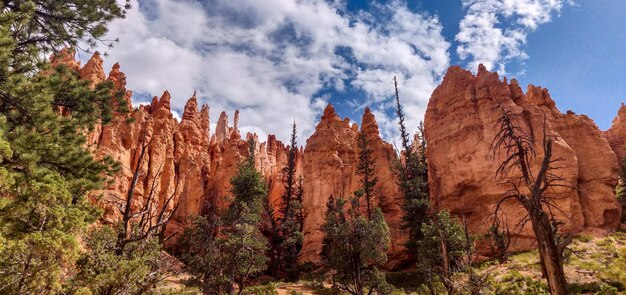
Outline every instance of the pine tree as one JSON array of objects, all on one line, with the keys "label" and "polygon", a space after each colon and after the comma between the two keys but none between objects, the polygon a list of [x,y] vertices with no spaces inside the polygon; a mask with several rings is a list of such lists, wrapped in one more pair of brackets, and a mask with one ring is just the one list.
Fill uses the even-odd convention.
[{"label": "pine tree", "polygon": [[409,238],[405,246],[411,256],[416,252],[417,242],[423,238],[422,228],[423,224],[428,221],[428,214],[430,205],[428,181],[428,167],[426,157],[426,141],[424,135],[423,123],[420,123],[418,136],[419,144],[416,152],[412,146],[404,122],[405,118],[399,96],[397,81],[394,76],[394,81],[396,100],[396,111],[402,142],[402,154],[405,158],[397,166],[398,183],[402,193],[404,201],[402,208],[404,212],[403,219],[403,227],[409,230]]},{"label": "pine tree", "polygon": [[[46,54],[65,46],[78,44],[82,39],[101,40],[106,32],[106,24],[113,19],[124,15],[125,7],[119,5],[113,0],[58,1],[54,0],[11,0],[0,3],[0,105],[1,189],[0,202],[0,293],[17,294],[55,294],[63,288],[62,278],[73,266],[79,255],[79,246],[75,236],[99,215],[86,199],[86,194],[93,189],[101,188],[105,177],[116,170],[110,158],[96,161],[85,147],[85,132],[101,120],[104,124],[111,118],[113,83],[109,81],[98,84],[92,88],[89,82],[80,80],[78,74],[62,66],[52,69],[43,58]],[[69,112],[72,116],[60,116],[59,109]],[[114,93],[113,98],[121,99],[120,93]]]},{"label": "pine tree", "polygon": [[[107,32],[107,24],[114,19],[124,17],[127,10],[131,8],[129,0],[122,4],[114,0],[5,0],[0,5],[2,12],[2,30],[9,38],[4,37],[3,51],[8,52],[13,57],[8,65],[13,69],[14,73],[26,73],[38,70],[45,55],[58,51],[65,47],[77,47],[84,46],[93,47],[100,44],[112,47],[115,40],[103,39]],[[90,48],[83,48],[86,52]]]},{"label": "pine tree", "polygon": [[224,216],[224,223],[225,227],[220,233],[223,237],[221,244],[222,252],[229,258],[224,266],[223,272],[227,279],[238,286],[238,294],[242,293],[250,277],[265,270],[267,261],[265,254],[267,250],[267,241],[259,229],[263,207],[263,199],[266,195],[266,188],[262,177],[255,167],[254,152],[255,142],[249,139],[248,144],[250,148],[248,158],[240,165],[238,173],[231,180],[231,194],[235,197]]},{"label": "pine tree", "polygon": [[267,218],[265,232],[270,238],[271,249],[269,255],[271,258],[269,271],[270,275],[277,277],[281,277],[286,273],[286,279],[292,281],[296,281],[299,277],[298,255],[302,247],[302,225],[303,219],[301,179],[296,183],[295,169],[297,152],[297,130],[295,121],[292,126],[292,132],[288,155],[287,164],[282,171],[286,176],[286,180],[283,184],[284,190],[281,200],[278,212],[273,209],[274,205],[269,203],[269,199],[266,199],[265,206],[265,211]]},{"label": "pine tree", "polygon": [[[543,155],[539,169],[535,169],[531,164],[533,159],[537,154],[535,148],[535,141],[534,137],[526,133],[517,120],[514,113],[500,106],[502,114],[497,123],[498,132],[491,143],[494,154],[504,152],[504,157],[496,172],[496,176],[506,180],[512,187],[497,203],[494,214],[496,218],[500,215],[501,205],[508,200],[517,200],[527,213],[519,224],[531,223],[540,258],[542,273],[548,284],[550,294],[568,294],[567,284],[563,266],[565,250],[572,240],[574,235],[560,232],[559,227],[565,223],[556,216],[554,212],[562,212],[554,201],[553,188],[570,185],[562,177],[553,172],[561,166],[558,162],[563,160],[559,158],[553,158],[552,149],[553,140],[551,135],[546,132],[546,122],[544,117],[544,132],[542,141]],[[511,175],[513,170],[520,175]]]},{"label": "pine tree", "polygon": [[368,140],[365,134],[362,131],[358,136],[359,155],[356,174],[361,176],[360,182],[362,189],[359,193],[364,196],[366,203],[366,210],[368,219],[372,218],[374,190],[374,187],[378,181],[374,174],[374,169],[375,163],[371,155],[373,150],[370,148]]},{"label": "pine tree", "polygon": [[68,290],[70,294],[74,294],[89,290],[90,294],[147,294],[161,282],[165,279],[166,275],[165,271],[167,262],[162,259],[161,252],[162,248],[157,237],[152,237],[129,244],[120,255],[115,247],[117,235],[116,230],[109,226],[104,226],[89,233],[85,240],[89,251],[82,253],[77,262],[79,272],[71,281]]},{"label": "pine tree", "polygon": [[[359,160],[357,166],[357,174],[361,176],[361,187],[356,191],[350,201],[350,209],[345,212],[345,201],[340,198],[335,200],[332,196],[328,200],[325,222],[322,226],[324,236],[322,254],[329,268],[336,270],[336,275],[334,279],[335,287],[352,294],[362,295],[366,289],[383,294],[389,290],[389,286],[386,282],[383,274],[379,272],[378,268],[387,262],[386,252],[390,242],[390,232],[379,207],[374,207],[372,200],[374,195],[373,187],[376,183],[376,179],[373,174],[373,167],[374,163],[371,157],[371,151],[365,136],[362,132],[358,137],[359,149]],[[364,197],[366,202],[366,215],[362,214],[361,201]]]},{"label": "pine tree", "polygon": [[432,291],[434,281],[438,281],[444,285],[449,294],[454,294],[457,288],[453,278],[456,273],[465,271],[468,266],[466,256],[469,245],[468,237],[461,224],[456,218],[450,216],[449,212],[445,211],[439,211],[434,218],[426,223],[422,227],[424,238],[417,242],[417,270],[424,274],[427,279],[427,284]]},{"label": "pine tree", "polygon": [[201,291],[205,294],[219,294],[225,292],[229,287],[229,281],[224,272],[224,268],[225,264],[230,263],[228,253],[223,252],[223,240],[218,236],[219,228],[222,226],[220,217],[214,210],[210,210],[207,215],[194,218],[192,223],[185,229],[175,248],[175,256],[185,263],[192,278],[188,284],[200,286]]},{"label": "pine tree", "polygon": [[294,195],[295,183],[295,167],[297,148],[297,130],[295,120],[292,126],[292,131],[289,150],[287,166],[284,170],[287,175],[287,180],[284,185],[285,189],[285,192],[282,197],[283,201],[281,212],[283,216],[283,221],[288,217],[287,213],[288,213],[290,205]]},{"label": "pine tree", "polygon": [[325,221],[322,228],[324,235],[322,254],[327,267],[337,272],[333,279],[334,287],[351,294],[363,295],[366,289],[384,294],[389,290],[389,286],[386,282],[384,276],[378,268],[387,262],[386,252],[390,241],[389,229],[380,208],[374,208],[371,221],[362,215],[358,198],[354,197],[351,200],[351,208],[346,211],[344,199],[336,199],[331,196],[327,204],[327,210],[325,216]]},{"label": "pine tree", "polygon": [[287,176],[281,209],[282,216],[279,227],[279,234],[281,238],[279,247],[282,255],[282,267],[286,271],[288,280],[295,281],[299,278],[298,255],[302,247],[303,236],[302,231],[302,193],[301,187],[302,179],[300,179],[299,186],[296,186],[295,172],[295,168],[297,152],[297,131],[295,121],[292,127],[292,132],[287,166],[285,169]]}]

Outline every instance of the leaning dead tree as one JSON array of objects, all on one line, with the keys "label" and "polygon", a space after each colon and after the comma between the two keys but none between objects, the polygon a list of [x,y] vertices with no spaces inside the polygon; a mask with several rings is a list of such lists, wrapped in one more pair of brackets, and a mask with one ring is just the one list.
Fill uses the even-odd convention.
[{"label": "leaning dead tree", "polygon": [[162,238],[167,224],[170,220],[178,207],[178,203],[172,210],[168,210],[176,194],[176,190],[159,205],[158,190],[158,182],[160,178],[162,170],[162,164],[152,178],[147,197],[137,212],[134,212],[132,204],[135,196],[135,191],[142,169],[144,157],[149,146],[152,142],[151,138],[147,143],[145,133],[140,143],[142,148],[138,149],[139,155],[136,166],[133,171],[133,176],[126,196],[125,203],[118,208],[122,216],[122,219],[118,229],[118,235],[115,249],[116,255],[122,255],[125,247],[129,244],[135,242],[142,241],[154,236]]},{"label": "leaning dead tree", "polygon": [[553,172],[561,167],[554,165],[563,159],[554,158],[552,149],[553,141],[546,133],[546,121],[544,117],[542,146],[543,150],[543,157],[538,172],[531,164],[536,155],[534,138],[525,132],[519,125],[513,113],[501,107],[502,114],[497,122],[499,130],[492,143],[492,149],[495,155],[499,152],[504,152],[504,159],[500,164],[495,175],[504,179],[512,187],[497,204],[495,215],[497,219],[502,204],[511,199],[517,200],[525,209],[527,214],[515,227],[520,230],[530,221],[536,240],[542,268],[542,272],[548,283],[550,294],[566,294],[566,280],[563,269],[563,251],[572,240],[572,236],[559,234],[558,227],[564,223],[556,218],[555,212],[565,213],[558,208],[554,200],[550,197],[551,189],[557,187],[569,187],[564,179]]}]

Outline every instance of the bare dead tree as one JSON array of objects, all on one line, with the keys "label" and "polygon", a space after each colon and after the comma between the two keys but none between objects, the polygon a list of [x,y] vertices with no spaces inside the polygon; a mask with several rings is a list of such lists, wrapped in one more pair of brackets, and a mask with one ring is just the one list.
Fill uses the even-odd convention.
[{"label": "bare dead tree", "polygon": [[135,242],[145,240],[153,236],[157,236],[162,238],[166,226],[178,208],[178,203],[170,212],[168,209],[176,194],[176,190],[166,199],[164,203],[160,206],[158,199],[158,184],[162,171],[162,164],[153,177],[147,197],[142,206],[138,212],[133,212],[132,204],[135,194],[135,189],[140,176],[144,157],[147,150],[153,139],[146,142],[146,134],[144,133],[141,143],[141,148],[138,149],[139,155],[135,168],[133,172],[133,176],[126,196],[125,205],[119,207],[122,218],[118,231],[115,250],[116,255],[122,255],[125,247],[129,244]]},{"label": "bare dead tree", "polygon": [[[542,268],[542,272],[548,283],[550,294],[567,294],[566,281],[563,269],[563,251],[572,240],[572,236],[559,234],[558,227],[564,223],[555,217],[555,212],[565,213],[557,207],[555,201],[550,196],[550,188],[562,186],[569,187],[563,178],[555,174],[554,170],[562,168],[555,165],[563,159],[558,158],[553,159],[552,145],[553,141],[546,133],[546,119],[544,119],[542,144],[543,148],[543,157],[539,171],[535,174],[530,162],[536,157],[534,138],[524,132],[516,120],[514,114],[500,106],[502,114],[497,122],[499,130],[491,145],[494,155],[500,151],[504,151],[505,157],[496,171],[497,176],[506,179],[508,184],[512,187],[497,204],[495,215],[497,217],[503,203],[512,199],[516,200],[524,207],[527,212],[526,216],[516,225],[516,229],[522,229],[526,223],[530,221],[536,240]],[[519,172],[519,176],[511,176],[513,171]]]}]

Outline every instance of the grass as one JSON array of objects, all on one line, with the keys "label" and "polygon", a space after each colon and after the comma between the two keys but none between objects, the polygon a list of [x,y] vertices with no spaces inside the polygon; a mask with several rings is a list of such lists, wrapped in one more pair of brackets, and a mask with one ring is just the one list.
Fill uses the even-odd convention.
[{"label": "grass", "polygon": [[[564,265],[570,294],[596,294],[603,295],[626,294],[626,233],[615,233],[605,238],[595,238],[588,235],[579,235],[570,246],[572,252],[567,255]],[[486,277],[482,294],[522,295],[531,294],[548,294],[545,281],[542,277],[537,251],[528,251],[511,255],[508,262],[502,265],[494,260],[485,261],[473,268],[480,275]],[[396,288],[391,295],[410,294],[429,294],[419,273],[410,271],[403,272],[388,272],[386,276],[389,283]],[[306,286],[317,294],[326,295],[337,294],[327,286],[324,286],[324,277],[322,273],[312,272],[297,284]],[[247,294],[273,295],[271,288],[267,286],[260,286],[259,288],[246,290],[252,292]],[[445,294],[444,290],[436,285],[437,294]],[[460,275],[460,282],[467,281],[467,276]],[[459,294],[467,294],[463,291]]]},{"label": "grass", "polygon": [[520,253],[510,256],[509,261],[511,268],[516,269],[534,269],[538,270],[541,268],[537,251],[529,251]]},{"label": "grass", "polygon": [[[570,246],[571,252],[567,254],[563,264],[571,294],[621,294],[626,291],[626,234],[617,232],[605,238],[596,238],[586,235],[578,236]],[[481,273],[491,274],[487,294],[542,294],[545,290],[545,282],[542,276],[537,251],[528,251],[511,255],[508,263],[501,265],[494,261],[483,262],[477,270]]]}]

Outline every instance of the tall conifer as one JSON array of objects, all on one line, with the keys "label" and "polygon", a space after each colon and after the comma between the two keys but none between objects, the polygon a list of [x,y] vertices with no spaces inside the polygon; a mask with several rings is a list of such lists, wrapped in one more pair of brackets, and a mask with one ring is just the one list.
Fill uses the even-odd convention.
[{"label": "tall conifer", "polygon": [[427,222],[428,212],[430,206],[428,182],[428,167],[426,159],[426,141],[424,135],[424,129],[422,123],[420,123],[418,137],[417,136],[418,143],[412,143],[416,146],[415,150],[409,139],[409,135],[404,122],[405,120],[402,106],[400,102],[397,80],[394,76],[395,95],[396,103],[396,111],[402,143],[402,149],[401,153],[403,160],[399,163],[397,168],[398,182],[404,201],[402,208],[404,212],[403,219],[403,227],[409,230],[409,239],[406,244],[407,249],[411,255],[415,255],[417,242],[423,238],[422,228],[423,224]]}]

